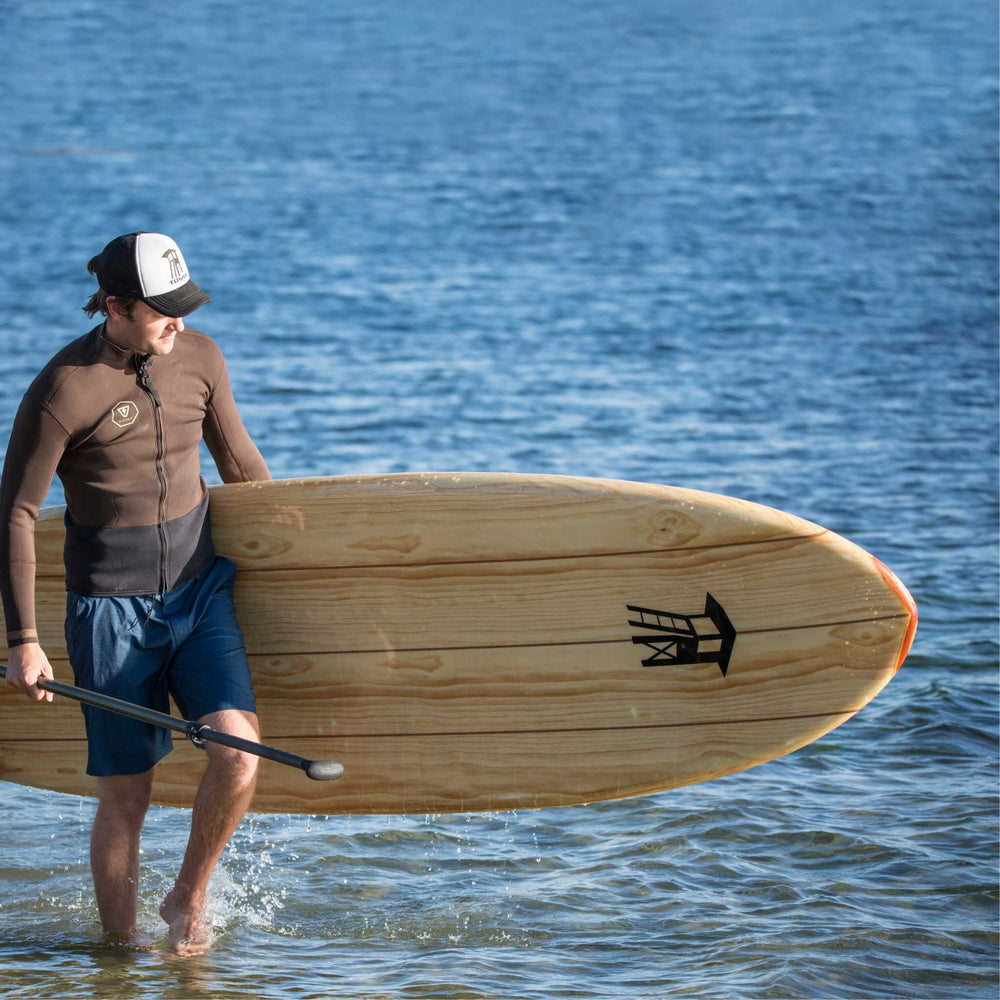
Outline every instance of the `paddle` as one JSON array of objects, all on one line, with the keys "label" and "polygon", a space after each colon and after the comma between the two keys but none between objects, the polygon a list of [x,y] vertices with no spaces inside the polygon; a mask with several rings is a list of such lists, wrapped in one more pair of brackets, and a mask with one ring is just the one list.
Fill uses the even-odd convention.
[{"label": "paddle", "polygon": [[[195,746],[202,747],[205,742],[214,742],[273,761],[303,770],[309,778],[316,780],[331,780],[341,777],[344,769],[341,763],[331,760],[311,760],[295,754],[245,739],[201,725],[96,692],[55,681],[42,680],[38,685],[41,689],[70,698],[91,706],[123,715],[160,727],[183,733]],[[6,667],[0,663],[0,679],[6,678]]]}]

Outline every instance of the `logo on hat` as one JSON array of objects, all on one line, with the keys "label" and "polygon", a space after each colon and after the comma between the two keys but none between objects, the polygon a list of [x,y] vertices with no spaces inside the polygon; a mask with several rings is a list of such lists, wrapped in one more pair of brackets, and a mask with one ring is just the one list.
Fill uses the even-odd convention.
[{"label": "logo on hat", "polygon": [[117,426],[122,428],[130,426],[135,422],[139,414],[138,408],[134,402],[130,401],[121,401],[115,404],[111,412],[111,418],[113,423]]},{"label": "logo on hat", "polygon": [[171,247],[161,255],[168,261],[170,272],[170,285],[176,284],[182,281],[187,277],[183,262],[176,248]]}]

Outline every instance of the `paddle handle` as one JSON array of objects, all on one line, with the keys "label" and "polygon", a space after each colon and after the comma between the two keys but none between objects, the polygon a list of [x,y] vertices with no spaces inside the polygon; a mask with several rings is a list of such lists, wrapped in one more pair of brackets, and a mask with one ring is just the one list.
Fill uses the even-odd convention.
[{"label": "paddle handle", "polygon": [[343,765],[333,760],[312,760],[287,751],[265,745],[207,727],[193,724],[193,732],[186,733],[193,742],[208,741],[253,754],[272,761],[301,769],[313,780],[331,780],[341,777],[344,771]]},{"label": "paddle handle", "polygon": [[[339,762],[331,760],[312,760],[296,754],[220,731],[97,692],[51,680],[39,680],[38,685],[41,689],[70,698],[87,705],[130,717],[163,728],[182,733],[199,747],[205,742],[212,742],[303,770],[310,779],[323,781],[333,780],[342,776],[344,768]],[[6,667],[0,663],[0,679],[6,678]]]}]

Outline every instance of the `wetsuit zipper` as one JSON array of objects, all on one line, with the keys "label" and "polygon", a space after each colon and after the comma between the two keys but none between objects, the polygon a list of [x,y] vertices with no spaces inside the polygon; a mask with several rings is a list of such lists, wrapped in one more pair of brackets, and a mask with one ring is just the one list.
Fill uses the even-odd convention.
[{"label": "wetsuit zipper", "polygon": [[135,362],[137,373],[137,384],[145,391],[152,401],[156,436],[156,468],[160,489],[157,524],[160,541],[160,576],[159,593],[164,595],[167,590],[167,571],[169,542],[165,526],[168,483],[164,460],[165,456],[165,439],[162,412],[162,400],[152,384],[148,368],[149,356],[136,355]]}]

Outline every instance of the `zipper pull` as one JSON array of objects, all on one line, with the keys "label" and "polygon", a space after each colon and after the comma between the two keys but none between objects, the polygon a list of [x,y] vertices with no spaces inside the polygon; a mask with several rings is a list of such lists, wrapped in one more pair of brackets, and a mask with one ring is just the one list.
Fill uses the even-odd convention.
[{"label": "zipper pull", "polygon": [[148,356],[136,356],[137,382],[145,391],[150,394],[156,407],[162,407],[161,399],[152,384],[149,372],[147,366],[148,360]]}]

